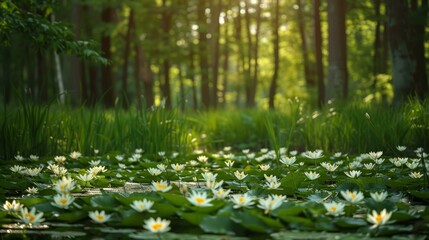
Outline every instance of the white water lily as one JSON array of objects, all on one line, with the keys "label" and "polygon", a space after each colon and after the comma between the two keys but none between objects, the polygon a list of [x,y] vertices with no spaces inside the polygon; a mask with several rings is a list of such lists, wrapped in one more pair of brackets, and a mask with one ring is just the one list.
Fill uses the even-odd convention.
[{"label": "white water lily", "polygon": [[56,193],[68,193],[75,189],[75,181],[69,177],[67,177],[63,176],[62,179],[58,180],[54,185],[54,190],[58,192]]},{"label": "white water lily", "polygon": [[106,214],[104,210],[99,212],[99,211],[96,210],[96,211],[89,212],[89,216],[94,222],[99,223],[104,223],[111,219],[111,215],[107,214]]},{"label": "white water lily", "polygon": [[225,161],[225,163],[228,168],[232,168],[234,164],[234,161],[230,160],[226,160],[228,161]]},{"label": "white water lily", "polygon": [[204,172],[203,174],[202,172],[203,179],[206,181],[216,181],[217,174],[213,174],[212,172]]},{"label": "white water lily", "polygon": [[326,214],[335,216],[339,216],[344,214],[345,213],[344,210],[345,204],[338,202],[333,201],[335,202],[325,203],[324,202],[324,206],[327,211],[327,213]]},{"label": "white water lily", "polygon": [[264,186],[268,189],[278,189],[281,185],[281,183],[277,181],[270,181],[272,182],[267,181]]},{"label": "white water lily", "polygon": [[154,202],[146,199],[142,199],[144,200],[134,200],[132,204],[130,204],[131,207],[138,212],[142,212],[146,211],[152,213],[156,211],[151,209],[154,204]]},{"label": "white water lily", "polygon": [[98,166],[101,162],[101,160],[91,160],[90,162],[89,160],[89,164],[92,166]]},{"label": "white water lily", "polygon": [[207,199],[207,194],[208,193],[204,192],[193,191],[187,198],[187,200],[197,207],[208,207],[213,205],[210,202],[214,199],[208,198]]},{"label": "white water lily", "polygon": [[145,224],[143,226],[144,228],[153,233],[161,233],[168,232],[170,229],[169,224],[170,226],[170,222],[169,220],[165,220],[158,217],[159,218],[153,219],[155,218],[151,218],[147,220],[145,220]]},{"label": "white water lily", "polygon": [[398,145],[397,147],[396,145],[396,149],[401,152],[405,151],[407,148],[406,146],[402,146]]},{"label": "white water lily", "polygon": [[21,214],[19,217],[23,223],[27,224],[36,225],[37,225],[43,222],[45,219],[41,218],[43,217],[43,212],[36,213],[36,208],[33,207],[29,212],[27,208],[22,208],[21,210]]},{"label": "white water lily", "polygon": [[74,151],[72,152],[71,152],[69,156],[71,157],[69,158],[76,159],[77,159],[81,157],[82,155],[80,152]]},{"label": "white water lily", "polygon": [[375,166],[375,164],[373,163],[365,163],[363,164],[365,168],[365,169],[370,170],[372,170]]},{"label": "white water lily", "polygon": [[411,172],[409,175],[410,177],[416,179],[424,177],[422,176],[424,175],[419,172]]},{"label": "white water lily", "polygon": [[314,151],[307,151],[303,153],[302,152],[302,156],[303,156],[310,159],[319,159],[323,157],[323,151],[321,150],[316,150]]},{"label": "white water lily", "polygon": [[289,166],[293,165],[296,161],[296,157],[295,156],[289,157],[283,156],[285,157],[281,157],[280,160],[280,162],[288,166]]},{"label": "white water lily", "polygon": [[218,188],[220,189],[212,189],[212,192],[215,198],[218,199],[223,199],[230,193],[231,189],[225,190],[222,188]]},{"label": "white water lily", "polygon": [[270,169],[270,165],[268,164],[263,164],[259,165],[259,166],[262,171],[268,171],[266,170]]},{"label": "white water lily", "polygon": [[77,177],[76,178],[84,182],[88,182],[94,179],[94,175],[90,173],[85,173],[87,174],[81,174],[77,175]]},{"label": "white water lily", "polygon": [[149,173],[150,174],[153,176],[157,176],[161,174],[162,172],[160,169],[156,168],[148,168],[147,170]]},{"label": "white water lily", "polygon": [[54,196],[54,202],[52,203],[51,204],[56,207],[66,209],[73,203],[74,199],[75,198],[70,195],[60,194],[56,194],[58,195]]},{"label": "white water lily", "polygon": [[263,198],[259,199],[259,204],[256,206],[264,210],[264,213],[267,214],[273,210],[274,210],[281,206],[283,202],[280,198],[275,197],[271,196],[266,197],[268,198]]},{"label": "white water lily", "polygon": [[310,171],[308,172],[304,172],[304,173],[307,177],[309,180],[314,180],[320,177],[320,174],[316,172]]},{"label": "white water lily", "polygon": [[54,161],[58,163],[59,164],[64,164],[65,160],[66,162],[66,157],[64,156],[55,156],[54,159]]},{"label": "white water lily", "polygon": [[411,161],[413,162],[407,162],[406,165],[409,169],[413,170],[417,168],[419,166],[420,162],[416,161]]},{"label": "white water lily", "polygon": [[237,171],[234,172],[235,177],[239,180],[242,180],[247,177],[247,176],[248,175],[243,172],[241,172],[237,170]]},{"label": "white water lily", "polygon": [[102,173],[107,172],[107,168],[106,170],[105,166],[93,166],[95,167],[91,167],[88,171],[88,173],[90,173],[94,175],[94,176],[100,173]]},{"label": "white water lily", "polygon": [[369,152],[368,154],[369,158],[375,161],[375,160],[380,158],[383,154],[383,152],[381,151],[377,151],[379,152]]},{"label": "white water lily", "polygon": [[345,175],[349,177],[350,178],[358,178],[361,174],[362,172],[358,170],[350,170],[352,171],[345,172]]},{"label": "white water lily", "polygon": [[3,205],[3,209],[6,211],[12,211],[17,212],[19,211],[24,207],[23,204],[22,204],[15,200],[11,201],[13,202],[5,201],[5,203]]},{"label": "white water lily", "polygon": [[251,196],[246,193],[245,194],[241,194],[233,195],[232,198],[232,202],[234,203],[233,208],[236,208],[249,207],[254,204],[253,199],[254,201],[254,197]]},{"label": "white water lily", "polygon": [[162,164],[157,164],[157,168],[163,172],[165,172],[167,168],[167,166],[166,165],[161,163]]},{"label": "white water lily", "polygon": [[348,191],[342,191],[340,192],[341,194],[344,198],[347,201],[354,204],[357,203],[361,202],[364,198],[363,193],[358,191],[353,191],[346,190]]},{"label": "white water lily", "polygon": [[371,198],[375,201],[378,202],[383,202],[386,198],[388,195],[388,193],[384,191],[382,192],[376,192],[370,193]]},{"label": "white water lily", "polygon": [[207,163],[208,157],[207,157],[203,155],[198,157],[197,156],[197,160],[202,163]]},{"label": "white water lily", "polygon": [[176,172],[180,172],[184,170],[185,166],[184,164],[171,164],[172,169]]},{"label": "white water lily", "polygon": [[273,175],[269,175],[269,176],[265,174],[264,173],[264,177],[267,182],[277,182],[278,180],[278,178],[277,177]]},{"label": "white water lily", "polygon": [[224,181],[222,179],[220,182],[212,181],[206,181],[206,188],[210,190],[212,190],[217,189],[221,187]]},{"label": "white water lily", "polygon": [[392,214],[392,212],[388,212],[386,211],[388,210],[384,209],[379,213],[378,213],[374,210],[373,209],[372,214],[368,214],[367,217],[367,221],[373,224],[374,225],[370,228],[375,228],[380,226],[386,224],[390,218]]},{"label": "white water lily", "polygon": [[34,195],[38,194],[38,188],[36,187],[28,187],[26,190],[26,192],[30,195]]},{"label": "white water lily", "polygon": [[172,186],[167,183],[167,181],[162,180],[160,181],[152,181],[152,186],[151,186],[154,191],[157,191],[166,192],[172,189]]}]

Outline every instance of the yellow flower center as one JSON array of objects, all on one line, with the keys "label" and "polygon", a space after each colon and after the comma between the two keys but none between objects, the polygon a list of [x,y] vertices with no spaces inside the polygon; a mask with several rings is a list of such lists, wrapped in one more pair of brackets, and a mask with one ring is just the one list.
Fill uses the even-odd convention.
[{"label": "yellow flower center", "polygon": [[96,217],[99,221],[103,221],[105,218],[105,216],[101,215],[97,215]]},{"label": "yellow flower center", "polygon": [[156,186],[157,189],[165,189],[168,187],[166,185],[159,183],[157,183]]},{"label": "yellow flower center", "polygon": [[245,198],[243,197],[239,197],[238,200],[239,203],[243,203],[245,200]]},{"label": "yellow flower center", "polygon": [[335,206],[333,206],[329,209],[333,212],[335,212],[337,209],[337,207]]},{"label": "yellow flower center", "polygon": [[35,216],[32,214],[28,213],[24,215],[26,216],[24,217],[28,218],[29,222],[33,222],[35,220]]},{"label": "yellow flower center", "polygon": [[68,202],[68,200],[66,199],[62,199],[59,201],[62,205],[66,205]]},{"label": "yellow flower center", "polygon": [[201,204],[205,202],[205,199],[200,197],[196,197],[198,198],[195,198],[195,201],[199,204]]},{"label": "yellow flower center", "polygon": [[160,230],[163,226],[163,224],[161,223],[154,223],[152,226],[152,230],[155,231],[156,231]]},{"label": "yellow flower center", "polygon": [[379,223],[382,221],[383,217],[379,214],[375,217],[376,222]]},{"label": "yellow flower center", "polygon": [[140,205],[139,203],[139,208],[142,209],[146,208],[145,207],[145,205],[141,203]]},{"label": "yellow flower center", "polygon": [[350,197],[353,199],[357,198],[356,197],[356,194],[352,193],[350,193]]},{"label": "yellow flower center", "polygon": [[222,190],[218,190],[217,193],[217,195],[220,195],[224,193],[224,191]]},{"label": "yellow flower center", "polygon": [[65,185],[61,185],[58,187],[62,190],[66,189],[65,188]]}]

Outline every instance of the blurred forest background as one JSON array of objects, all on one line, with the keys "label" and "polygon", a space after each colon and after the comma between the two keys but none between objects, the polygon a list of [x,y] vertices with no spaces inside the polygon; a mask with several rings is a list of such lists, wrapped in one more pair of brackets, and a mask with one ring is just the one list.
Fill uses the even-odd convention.
[{"label": "blurred forest background", "polygon": [[1,86],[0,99],[6,104],[16,102],[24,90],[35,102],[46,103],[55,98],[75,106],[101,105],[109,108],[119,104],[125,108],[149,106],[163,102],[167,108],[178,107],[183,110],[211,109],[234,107],[283,108],[289,98],[298,97],[315,106],[321,106],[332,98],[400,105],[410,98],[424,99],[428,96],[427,59],[429,53],[427,20],[428,16],[428,0],[242,0],[108,0],[82,0],[66,1],[44,0],[2,0],[0,4],[0,82]]}]

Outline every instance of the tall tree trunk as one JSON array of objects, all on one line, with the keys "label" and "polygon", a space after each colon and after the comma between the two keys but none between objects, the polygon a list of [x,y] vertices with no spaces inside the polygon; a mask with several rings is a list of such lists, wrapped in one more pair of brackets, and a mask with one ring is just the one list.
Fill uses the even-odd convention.
[{"label": "tall tree trunk", "polygon": [[245,72],[245,76],[246,98],[246,106],[249,107],[254,107],[255,103],[254,102],[252,91],[253,90],[252,81],[252,56],[253,50],[252,52],[253,46],[252,40],[251,25],[251,19],[249,9],[249,2],[245,2],[245,17],[246,29],[248,46],[247,57],[247,67]]},{"label": "tall tree trunk", "polygon": [[276,0],[272,1],[275,2],[274,9],[274,14],[272,30],[273,32],[273,55],[274,65],[273,74],[270,86],[269,93],[269,107],[270,109],[274,109],[275,107],[274,103],[277,87],[278,74],[279,66],[279,58],[280,60],[279,51],[279,11],[280,7],[279,4],[280,0]]},{"label": "tall tree trunk", "polygon": [[189,54],[189,68],[187,72],[187,75],[190,80],[191,80],[192,90],[192,95],[193,109],[196,110],[198,109],[197,92],[196,82],[195,77],[195,64],[194,55],[195,57],[194,49],[194,45],[191,43]]},{"label": "tall tree trunk", "polygon": [[128,77],[129,57],[130,53],[131,37],[132,31],[134,31],[134,10],[130,9],[128,20],[128,24],[126,33],[124,41],[125,41],[124,58],[124,62],[122,68],[122,100],[123,106],[126,110],[128,107],[129,100],[128,93]]},{"label": "tall tree trunk", "polygon": [[183,111],[185,110],[186,102],[185,92],[184,81],[182,67],[180,64],[177,67],[179,71],[178,74],[179,81],[180,95],[180,102],[179,100],[180,105],[180,109]]},{"label": "tall tree trunk", "polygon": [[[239,74],[240,80],[244,83],[246,92],[246,97],[247,95],[247,90],[248,78],[249,76],[247,66],[246,62],[244,45],[242,37],[242,20],[241,15],[242,14],[238,14],[234,22],[235,28],[235,32],[234,36],[237,44],[239,55],[237,59],[237,72],[241,74]],[[235,100],[237,107],[240,103],[240,85],[242,84],[237,84],[236,87],[236,102]],[[238,2],[238,12],[241,13],[242,8],[241,7],[240,2]]]},{"label": "tall tree trunk", "polygon": [[[164,82],[160,85],[162,85],[161,88],[162,95],[165,100],[165,107],[167,108],[171,108],[172,106],[171,88],[170,83],[170,64],[169,57],[164,54],[164,57],[162,65],[162,70],[164,78]],[[162,21],[163,37],[163,41],[165,45],[166,46],[170,46],[170,40],[169,42],[172,14],[170,7],[171,6],[167,6],[167,0],[162,0]]]},{"label": "tall tree trunk", "polygon": [[[115,91],[113,75],[112,66],[111,64],[107,64],[102,67],[102,88],[104,96],[104,105],[107,107],[114,107],[115,103]],[[102,36],[101,43],[101,49],[103,53],[105,58],[111,60],[111,38],[110,33],[104,32]],[[113,22],[113,18],[114,10],[112,7],[107,7],[102,10],[102,18],[103,24],[108,25]]]},{"label": "tall tree trunk", "polygon": [[428,8],[428,0],[422,0],[420,7],[417,0],[411,0],[411,8],[410,17],[412,17],[411,22],[412,35],[411,42],[412,49],[416,62],[415,70],[413,75],[414,81],[414,90],[417,96],[420,100],[424,100],[428,95],[428,78],[426,69],[425,46],[425,28],[427,24]]},{"label": "tall tree trunk", "polygon": [[222,8],[222,4],[221,0],[217,0],[217,2],[212,0],[210,1],[211,17],[211,64],[212,74],[211,76],[212,84],[211,103],[213,108],[217,108],[218,98],[218,93],[219,91],[218,86],[219,64],[220,53],[219,49],[220,27],[219,21],[220,13]]},{"label": "tall tree trunk", "polygon": [[[84,76],[83,61],[76,56],[72,56],[71,59],[70,86],[70,91],[69,89],[71,99],[71,103],[73,106],[77,106],[81,104],[81,100],[86,101],[88,92],[86,91],[87,87]],[[79,4],[77,0],[73,0],[72,15],[72,22],[75,27],[73,28],[73,32],[79,40],[81,33],[81,14],[85,9]],[[90,26],[90,23],[86,24]]]},{"label": "tall tree trunk", "polygon": [[224,18],[225,19],[224,30],[224,34],[225,42],[223,48],[223,62],[222,67],[223,71],[222,86],[220,101],[222,102],[223,107],[227,106],[226,105],[226,95],[228,84],[228,76],[229,56],[229,52],[230,48],[229,47],[230,43],[229,36],[229,24],[227,24],[227,22],[228,16],[226,12]]},{"label": "tall tree trunk", "polygon": [[[145,99],[146,107],[148,108],[154,105],[154,99],[155,97],[154,92],[153,79],[152,72],[150,68],[150,65],[146,57],[143,49],[137,40],[135,46],[136,58],[135,62],[136,66],[136,85],[139,102],[141,102],[141,87],[140,83],[143,78],[143,95]],[[137,35],[134,37],[137,38]]]},{"label": "tall tree trunk", "polygon": [[205,13],[206,4],[206,0],[199,0],[197,8],[198,14],[198,22],[199,26],[198,31],[198,36],[199,44],[198,42],[199,50],[199,63],[201,79],[201,98],[203,106],[206,109],[211,107],[210,94],[210,85],[209,70],[208,51],[207,28],[207,21]]},{"label": "tall tree trunk", "polygon": [[327,99],[343,99],[347,98],[348,92],[348,84],[347,61],[346,34],[345,16],[346,8],[346,0],[328,0],[328,23],[329,43],[328,41],[329,55],[328,59],[329,63],[328,68],[328,83],[326,95]]},{"label": "tall tree trunk", "polygon": [[306,32],[305,26],[304,11],[304,7],[302,3],[302,0],[297,0],[296,4],[297,4],[298,7],[297,12],[298,26],[301,39],[301,48],[304,67],[304,73],[306,85],[308,87],[313,87],[314,85],[314,79],[312,74],[310,70],[310,66],[308,50]]},{"label": "tall tree trunk", "polygon": [[324,72],[323,62],[322,47],[322,36],[321,29],[320,6],[320,0],[313,0],[313,6],[314,28],[314,36],[316,64],[317,79],[318,93],[318,107],[322,107],[325,101],[325,95]]},{"label": "tall tree trunk", "polygon": [[416,66],[416,62],[410,45],[411,29],[409,29],[408,14],[408,6],[407,1],[387,1],[387,9],[389,33],[389,41],[391,49],[392,65],[392,72],[394,95],[393,104],[397,106],[405,102],[406,98],[412,95],[414,86],[414,81],[413,76]]},{"label": "tall tree trunk", "polygon": [[257,89],[258,82],[259,62],[259,39],[260,33],[261,17],[261,13],[262,9],[261,8],[262,0],[258,0],[257,2],[256,11],[256,21],[255,38],[255,42],[253,50],[254,63],[253,70],[253,74],[251,84],[251,90],[250,92],[251,94],[250,99],[251,97],[250,107],[255,107],[256,105],[256,101],[255,101]]}]

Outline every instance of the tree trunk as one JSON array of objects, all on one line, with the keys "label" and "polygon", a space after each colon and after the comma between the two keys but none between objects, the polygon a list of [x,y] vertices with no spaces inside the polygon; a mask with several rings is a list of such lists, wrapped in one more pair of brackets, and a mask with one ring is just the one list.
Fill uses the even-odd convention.
[{"label": "tree trunk", "polygon": [[228,16],[226,12],[224,18],[225,19],[224,30],[224,34],[225,42],[223,48],[223,63],[222,68],[223,70],[222,87],[221,93],[220,100],[224,108],[226,105],[226,95],[228,84],[228,76],[229,56],[229,52],[230,48],[229,47],[230,43],[229,36],[229,24],[227,24],[227,22]]},{"label": "tree trunk", "polygon": [[252,90],[253,92],[252,79],[252,56],[253,50],[252,52],[253,47],[251,29],[251,19],[249,9],[249,2],[245,2],[245,17],[246,29],[248,45],[247,57],[247,61],[248,65],[245,72],[246,100],[246,106],[249,107],[254,107],[255,105],[254,99],[252,97],[253,95]]},{"label": "tree trunk", "polygon": [[321,109],[325,101],[325,95],[324,72],[323,62],[322,47],[322,36],[321,29],[320,6],[320,0],[313,0],[313,4],[314,30],[314,36],[316,64],[317,79],[318,93],[318,105]]},{"label": "tree trunk", "polygon": [[212,83],[211,104],[213,108],[217,108],[218,98],[218,93],[219,91],[218,86],[219,64],[220,53],[219,49],[220,27],[219,21],[220,13],[222,8],[222,4],[221,0],[217,0],[217,4],[215,1],[210,1],[211,17],[211,65],[212,73],[211,77]]},{"label": "tree trunk", "polygon": [[415,70],[413,75],[414,81],[414,89],[415,93],[419,99],[423,101],[428,95],[428,81],[426,68],[425,49],[425,28],[427,23],[428,7],[428,0],[422,0],[421,5],[419,7],[417,0],[412,0],[411,10],[410,14],[411,20],[412,37],[410,38],[413,55],[415,58],[416,63]]},{"label": "tree trunk", "polygon": [[262,0],[258,0],[257,2],[256,11],[256,21],[255,38],[255,42],[253,50],[254,63],[252,80],[251,85],[251,92],[250,90],[251,96],[250,107],[255,107],[256,105],[256,101],[255,101],[257,89],[258,82],[259,62],[259,39],[260,33],[261,17],[261,13],[262,9],[261,8]]},{"label": "tree trunk", "polygon": [[278,33],[279,27],[279,8],[280,10],[279,1],[281,0],[275,0],[274,12],[273,25],[273,48],[274,65],[273,74],[270,86],[269,93],[269,106],[270,110],[275,108],[274,102],[276,93],[278,76],[279,64],[279,31]]},{"label": "tree trunk", "polygon": [[[237,71],[239,74],[240,72],[239,77],[242,83],[244,83],[246,91],[246,97],[247,95],[247,89],[248,75],[249,77],[247,66],[246,62],[244,45],[242,37],[242,21],[241,14],[238,14],[234,21],[235,25],[235,32],[234,36],[237,44],[239,55],[237,59]],[[236,87],[236,105],[239,106],[240,102],[240,85],[242,84],[237,84]],[[238,12],[241,12],[242,9],[240,5],[240,2],[238,2]]]},{"label": "tree trunk", "polygon": [[205,14],[206,2],[205,0],[199,0],[197,8],[198,14],[198,22],[199,26],[198,30],[198,34],[199,44],[198,42],[199,50],[199,60],[201,80],[201,98],[203,106],[206,109],[211,107],[210,94],[210,83],[209,72],[208,51],[207,28],[206,18]]},{"label": "tree trunk", "polygon": [[[73,106],[77,106],[81,104],[81,100],[86,101],[88,96],[87,89],[87,83],[85,82],[83,65],[83,61],[76,56],[72,56],[71,59],[70,86],[70,91],[71,103]],[[81,34],[81,15],[85,8],[79,4],[77,0],[73,0],[72,15],[72,22],[74,26],[73,32],[78,40]],[[91,25],[89,23],[85,25]]]},{"label": "tree trunk", "polygon": [[183,111],[185,110],[186,102],[185,92],[184,81],[182,68],[180,64],[177,67],[179,71],[178,74],[179,81],[180,95],[180,102],[179,100],[180,105],[180,109]]},{"label": "tree trunk", "polygon": [[328,0],[328,26],[329,40],[328,44],[329,53],[328,62],[329,60],[328,71],[328,83],[326,95],[327,99],[343,99],[347,98],[348,92],[348,84],[347,61],[346,34],[345,16],[346,8],[346,4],[345,0]]},{"label": "tree trunk", "polygon": [[391,49],[392,65],[392,73],[394,94],[393,104],[397,106],[402,104],[413,92],[414,82],[413,76],[416,67],[416,63],[410,44],[411,31],[409,28],[408,17],[407,15],[408,5],[406,1],[387,1],[387,9],[389,33],[389,41]]},{"label": "tree trunk", "polygon": [[303,9],[304,7],[302,3],[302,0],[297,0],[296,4],[297,4],[298,7],[297,12],[298,26],[301,39],[301,48],[303,61],[304,69],[304,73],[306,85],[308,87],[313,87],[314,85],[314,79],[311,73],[310,68],[310,64],[309,60],[307,42],[306,35],[305,22]]},{"label": "tree trunk", "polygon": [[130,100],[128,96],[128,76],[129,58],[130,52],[131,38],[131,34],[134,29],[135,24],[134,23],[134,10],[130,8],[130,11],[128,19],[128,24],[126,33],[124,41],[125,41],[124,58],[124,62],[122,68],[122,99],[123,107],[128,110],[129,100]]},{"label": "tree trunk", "polygon": [[[114,81],[113,77],[112,64],[102,65],[102,88],[104,96],[104,105],[109,108],[114,107],[115,103],[115,91]],[[102,36],[101,43],[101,49],[103,53],[105,58],[111,60],[112,56],[111,55],[111,40],[110,33],[104,32]],[[107,7],[102,10],[102,18],[103,24],[108,25],[113,22],[113,18],[114,10],[112,7]]]},{"label": "tree trunk", "polygon": [[[139,93],[140,91],[140,84],[142,78],[143,80],[143,95],[145,99],[146,107],[148,108],[154,105],[154,88],[152,72],[150,68],[150,65],[146,57],[143,49],[138,43],[138,41],[136,41],[136,47],[135,45],[136,51],[136,71],[138,75],[136,75],[136,82],[138,82],[138,86],[136,85],[138,91],[137,93],[141,96]],[[139,97],[140,99],[140,103],[141,101],[141,97]]]},{"label": "tree trunk", "polygon": [[[170,82],[170,63],[169,58],[165,53],[163,57],[164,57],[162,66],[162,70],[164,78],[164,82],[162,84],[161,89],[162,95],[165,100],[165,107],[167,108],[171,108],[172,106],[172,102]],[[171,23],[172,13],[168,6],[167,5],[167,0],[162,0],[162,21],[163,37],[163,41],[165,45],[166,46],[170,46],[170,40],[169,42]]]},{"label": "tree trunk", "polygon": [[194,49],[194,45],[191,43],[189,54],[189,68],[187,72],[187,74],[189,78],[191,81],[192,89],[192,93],[193,109],[196,110],[198,109],[197,92],[196,82],[195,77],[195,65],[194,54],[195,56]]}]

